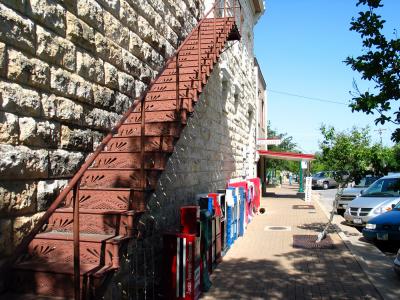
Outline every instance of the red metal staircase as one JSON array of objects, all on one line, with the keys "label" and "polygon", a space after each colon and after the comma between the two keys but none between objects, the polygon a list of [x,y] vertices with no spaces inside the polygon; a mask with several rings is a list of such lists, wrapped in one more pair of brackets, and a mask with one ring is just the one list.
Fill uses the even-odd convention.
[{"label": "red metal staircase", "polygon": [[15,257],[9,265],[10,271],[8,286],[12,294],[8,294],[8,299],[17,298],[16,293],[68,298],[98,298],[97,290],[105,278],[119,268],[119,256],[126,245],[127,241],[135,236],[135,219],[146,210],[146,199],[155,189],[159,176],[166,166],[169,155],[173,152],[175,143],[184,127],[213,68],[227,41],[240,39],[240,34],[235,22],[236,16],[240,10],[240,5],[235,5],[217,9],[223,12],[222,17],[206,18],[212,10],[216,16],[216,5],[199,23],[178,49],[174,56],[168,60],[164,68],[106,138],[99,147],[87,160],[43,216],[31,233],[25,238],[15,253]]}]

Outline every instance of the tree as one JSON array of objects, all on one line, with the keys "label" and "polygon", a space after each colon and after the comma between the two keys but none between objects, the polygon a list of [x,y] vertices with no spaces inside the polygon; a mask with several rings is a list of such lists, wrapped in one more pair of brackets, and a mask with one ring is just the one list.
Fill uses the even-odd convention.
[{"label": "tree", "polygon": [[371,144],[370,130],[368,127],[359,129],[355,127],[348,131],[338,132],[331,126],[322,125],[320,130],[323,136],[323,141],[319,144],[323,154],[319,159],[321,163],[329,169],[337,171],[345,171],[349,173],[349,177],[342,178],[339,173],[335,179],[342,184],[353,181],[357,181],[367,174],[378,175],[382,176],[386,174],[390,171],[394,171],[398,167],[396,161],[394,148],[385,147],[379,144]]},{"label": "tree", "polygon": [[[272,129],[270,121],[268,121],[267,128],[267,132],[269,137],[276,137],[282,140],[279,145],[274,145],[268,146],[268,150],[272,151],[283,152],[300,152],[296,149],[298,145],[293,141],[293,137],[288,135],[287,133],[278,133],[277,129]],[[299,167],[297,162],[291,161],[279,160],[271,159],[268,163],[268,167],[272,169],[279,170],[285,170],[290,171],[296,173]]]},{"label": "tree", "polygon": [[[400,125],[400,108],[392,114],[390,112],[393,102],[400,99],[400,39],[396,36],[391,39],[387,39],[382,33],[385,21],[374,11],[383,5],[381,0],[358,0],[357,6],[361,5],[367,6],[366,10],[360,12],[357,19],[353,18],[351,24],[350,30],[359,33],[362,39],[363,54],[356,57],[347,57],[345,63],[351,66],[352,69],[360,73],[363,80],[373,81],[374,85],[374,92],[367,91],[361,92],[355,82],[353,82],[355,90],[350,106],[353,111],[361,111],[367,114],[379,113],[375,120],[375,124],[383,124],[389,122]],[[400,128],[397,128],[392,134],[392,140],[396,142],[400,142]]]}]

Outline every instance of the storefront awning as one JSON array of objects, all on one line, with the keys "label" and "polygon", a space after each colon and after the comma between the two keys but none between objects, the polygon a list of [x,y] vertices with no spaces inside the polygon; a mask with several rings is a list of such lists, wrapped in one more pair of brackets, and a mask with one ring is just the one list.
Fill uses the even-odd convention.
[{"label": "storefront awning", "polygon": [[276,159],[288,160],[301,161],[311,161],[316,159],[314,154],[309,154],[296,153],[288,152],[280,152],[264,150],[258,150],[259,155],[262,156],[269,158]]}]

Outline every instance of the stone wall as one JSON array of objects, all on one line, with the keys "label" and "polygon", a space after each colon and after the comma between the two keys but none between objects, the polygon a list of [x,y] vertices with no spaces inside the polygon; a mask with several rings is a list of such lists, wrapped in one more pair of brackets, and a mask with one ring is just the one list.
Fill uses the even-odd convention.
[{"label": "stone wall", "polygon": [[[255,72],[253,53],[246,48],[253,43],[252,34],[255,18],[250,6],[246,5],[245,15],[249,18],[243,26],[244,32],[250,32],[251,40],[236,42],[228,42],[205,87],[195,107],[194,113],[188,122],[175,146],[175,150],[159,180],[156,190],[148,204],[148,211],[138,223],[138,228],[143,239],[139,244],[135,239],[124,257],[123,267],[116,275],[106,294],[106,299],[125,299],[124,295],[131,299],[158,298],[162,297],[161,283],[162,271],[162,232],[179,229],[179,208],[184,205],[195,205],[197,194],[213,192],[225,188],[228,179],[247,176],[255,176],[257,167],[255,151],[256,144],[257,80]],[[143,286],[143,281],[147,283],[146,287]]]},{"label": "stone wall", "polygon": [[90,152],[94,150],[104,135],[128,108],[135,97],[139,95],[179,44],[195,25],[204,8],[201,0],[0,0],[0,257],[9,254],[24,234],[30,230],[35,221],[55,198],[59,191],[76,171]]},{"label": "stone wall", "polygon": [[[176,47],[188,34],[204,11],[203,0],[0,0],[0,257],[9,254],[20,239],[30,228],[105,134],[147,85]],[[195,203],[195,194],[224,189],[227,179],[255,174],[256,91],[253,56],[253,27],[256,20],[250,0],[242,1],[244,9],[243,40],[239,42],[229,42],[213,72],[195,108],[194,116],[190,118],[158,183],[157,190],[148,203],[148,213],[137,223],[146,238],[139,242],[134,240],[123,258],[122,268],[116,275],[106,294],[109,299],[126,298],[127,292],[131,299],[140,299],[144,292],[142,277],[152,277],[153,293],[161,270],[161,233],[165,230],[178,228],[180,206]],[[138,281],[136,287],[142,291],[134,291],[133,273]]]}]

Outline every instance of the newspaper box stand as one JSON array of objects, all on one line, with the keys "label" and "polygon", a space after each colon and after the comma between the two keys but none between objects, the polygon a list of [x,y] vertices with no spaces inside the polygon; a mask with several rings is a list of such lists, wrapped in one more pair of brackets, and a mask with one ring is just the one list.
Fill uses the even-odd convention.
[{"label": "newspaper box stand", "polygon": [[260,178],[255,177],[257,178],[255,178],[251,178],[247,179],[248,181],[252,183],[254,187],[253,196],[253,203],[254,211],[257,213],[260,207],[261,197],[261,182]]},{"label": "newspaper box stand", "polygon": [[201,290],[206,291],[210,288],[211,284],[208,275],[211,273],[212,267],[211,253],[210,250],[212,247],[212,218],[210,212],[205,209],[200,210],[201,234],[201,242],[200,246],[201,258],[200,272],[201,284]]},{"label": "newspaper box stand", "polygon": [[240,213],[240,206],[242,203],[243,202],[240,196],[239,189],[238,187],[229,187],[233,189],[233,199],[234,203],[233,210],[233,241],[236,241],[239,236]]},{"label": "newspaper box stand", "polygon": [[212,271],[213,264],[215,260],[216,244],[216,224],[215,211],[213,203],[213,199],[206,194],[199,194],[198,201],[202,214],[203,210],[208,211],[209,215],[207,215],[207,221],[210,234],[210,241],[209,246],[207,249],[207,265],[210,274]]},{"label": "newspaper box stand", "polygon": [[245,211],[246,201],[245,196],[244,189],[245,188],[241,187],[237,190],[239,190],[239,197],[240,201],[239,210],[238,231],[238,236],[243,236],[245,232],[246,224],[245,225],[246,220],[245,215]]},{"label": "newspaper box stand", "polygon": [[225,196],[224,194],[214,193],[209,193],[208,195],[211,199],[212,197],[214,211],[215,223],[215,241],[213,266],[216,266],[216,263],[220,262],[222,259],[222,237],[223,235],[222,230],[223,210],[222,205],[224,205],[225,200]]},{"label": "newspaper box stand", "polygon": [[227,207],[226,194],[226,190],[217,190],[218,194],[220,198],[221,211],[222,215],[221,220],[221,256],[224,256],[227,250]]},{"label": "newspaper box stand", "polygon": [[196,234],[182,233],[164,233],[163,240],[164,251],[163,255],[164,259],[164,278],[163,282],[166,299],[183,299],[187,300],[198,299],[200,295],[200,239]]},{"label": "newspaper box stand", "polygon": [[237,238],[237,218],[238,214],[237,207],[238,201],[237,197],[236,188],[232,187],[228,187],[226,191],[227,211],[227,248],[229,249]]},{"label": "newspaper box stand", "polygon": [[249,215],[251,211],[250,207],[251,205],[251,201],[247,201],[249,200],[248,195],[248,182],[246,181],[239,181],[237,182],[228,183],[230,187],[234,187],[238,188],[242,187],[244,190],[244,197],[243,201],[245,201],[244,205],[245,209],[245,217],[244,221],[246,225],[249,223]]}]

